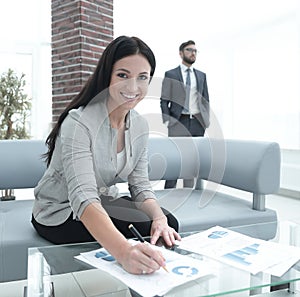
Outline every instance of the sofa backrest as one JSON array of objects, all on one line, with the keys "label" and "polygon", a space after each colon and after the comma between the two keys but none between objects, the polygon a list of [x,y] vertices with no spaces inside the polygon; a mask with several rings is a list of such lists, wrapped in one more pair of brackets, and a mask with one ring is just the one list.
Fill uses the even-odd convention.
[{"label": "sofa backrest", "polygon": [[188,178],[194,177],[224,185],[257,194],[269,194],[278,192],[280,184],[280,167],[281,163],[280,148],[278,144],[274,142],[250,141],[223,139],[214,139],[206,137],[175,137],[171,138],[163,137],[154,137],[149,139],[149,178],[152,180],[167,179]]},{"label": "sofa backrest", "polygon": [[11,189],[34,188],[42,176],[46,168],[46,165],[44,161],[41,157],[46,151],[46,146],[44,140],[0,140],[0,189]]},{"label": "sofa backrest", "polygon": [[[162,137],[150,137],[148,146],[149,164],[149,176],[150,180],[189,178],[195,177],[258,194],[269,194],[278,192],[280,182],[280,149],[278,144],[273,142],[230,140],[221,140],[204,137],[176,137],[172,138]],[[41,157],[46,151],[46,146],[44,140],[0,140],[0,189],[10,189],[31,188],[35,187],[46,169],[46,164]]]}]

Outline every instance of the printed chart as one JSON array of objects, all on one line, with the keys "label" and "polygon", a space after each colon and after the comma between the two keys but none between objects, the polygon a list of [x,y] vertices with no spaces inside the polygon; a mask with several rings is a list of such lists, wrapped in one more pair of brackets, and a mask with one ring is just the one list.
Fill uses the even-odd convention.
[{"label": "printed chart", "polygon": [[289,263],[291,266],[300,259],[300,249],[295,247],[262,240],[254,238],[217,226],[216,226],[205,231],[183,238],[181,242],[178,242],[178,245],[181,249],[207,256],[233,266],[250,272],[255,274],[261,271],[267,271],[273,275],[280,276],[288,270],[289,266],[283,263]]},{"label": "printed chart", "polygon": [[140,275],[134,275],[125,271],[104,248],[81,254],[76,258],[109,273],[131,288],[139,294],[146,297],[151,297],[157,295],[163,295],[173,288],[185,283],[213,273],[213,269],[205,261],[181,255],[163,248],[153,246],[153,248],[160,249],[166,260],[166,265],[169,273],[162,269],[159,270],[152,274]]}]

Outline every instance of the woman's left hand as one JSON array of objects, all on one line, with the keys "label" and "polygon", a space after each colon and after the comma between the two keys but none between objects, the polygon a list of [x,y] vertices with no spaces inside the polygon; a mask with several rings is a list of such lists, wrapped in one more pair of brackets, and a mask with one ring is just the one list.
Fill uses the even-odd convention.
[{"label": "woman's left hand", "polygon": [[153,220],[151,228],[151,244],[156,244],[156,243],[160,237],[162,237],[167,246],[172,246],[174,245],[176,240],[181,240],[180,236],[174,229],[169,226],[168,227],[167,219],[164,215],[164,217],[158,218]]}]

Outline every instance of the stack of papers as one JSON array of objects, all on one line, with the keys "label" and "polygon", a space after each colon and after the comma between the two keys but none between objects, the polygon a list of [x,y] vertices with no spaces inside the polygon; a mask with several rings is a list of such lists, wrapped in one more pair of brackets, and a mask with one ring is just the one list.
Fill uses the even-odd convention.
[{"label": "stack of papers", "polygon": [[200,254],[215,259],[219,261],[249,272],[253,274],[263,271],[279,277],[283,275],[290,267],[300,260],[300,248],[262,240],[250,237],[219,226],[216,226],[205,231],[188,236],[182,239],[182,241],[178,241],[178,247],[184,250]]},{"label": "stack of papers", "polygon": [[[129,287],[142,296],[151,297],[156,295],[161,296],[173,288],[188,282],[213,273],[213,268],[208,265],[205,261],[185,256],[179,254],[161,247],[153,246],[153,248],[160,250],[166,260],[166,267],[169,272],[167,272],[162,268],[152,274],[138,275],[131,274],[124,270],[106,250],[102,248],[88,252],[82,253],[74,258],[85,262],[108,273],[117,278]],[[130,240],[135,245],[137,242]]]}]

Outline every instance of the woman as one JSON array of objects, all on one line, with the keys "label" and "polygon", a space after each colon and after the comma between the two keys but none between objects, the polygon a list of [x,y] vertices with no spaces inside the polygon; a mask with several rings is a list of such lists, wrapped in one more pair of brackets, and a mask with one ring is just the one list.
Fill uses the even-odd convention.
[{"label": "woman", "polygon": [[[148,178],[148,164],[147,151],[148,129],[147,122],[133,109],[145,96],[155,69],[155,58],[150,48],[141,40],[135,37],[121,36],[111,42],[104,51],[95,71],[87,83],[61,115],[56,125],[46,140],[48,147],[46,158],[48,167],[44,175],[35,189],[35,201],[33,209],[32,223],[39,234],[53,243],[68,243],[92,241],[96,240],[113,255],[126,271],[134,274],[151,273],[165,265],[162,254],[145,244],[131,245],[126,238],[132,237],[128,225],[133,223],[143,236],[151,236],[151,243],[155,244],[161,236],[167,245],[173,245],[176,239],[180,239],[177,220],[157,203]],[[120,197],[115,184],[121,180],[128,180],[131,197]]]}]

